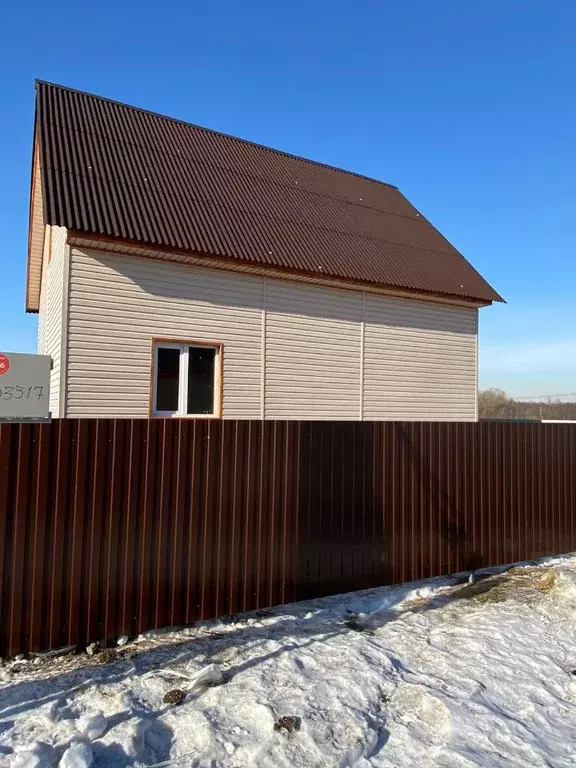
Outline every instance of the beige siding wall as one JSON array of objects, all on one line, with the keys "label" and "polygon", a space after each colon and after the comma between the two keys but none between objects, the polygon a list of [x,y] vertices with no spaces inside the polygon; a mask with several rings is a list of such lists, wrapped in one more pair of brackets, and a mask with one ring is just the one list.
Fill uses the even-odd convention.
[{"label": "beige siding wall", "polygon": [[476,310],[365,294],[113,254],[76,249],[72,250],[69,306],[67,416],[148,416],[150,398],[150,353],[152,337],[222,342],[224,346],[223,411],[224,418],[379,419],[475,419],[476,394]]},{"label": "beige siding wall", "polygon": [[66,270],[66,244],[67,230],[62,227],[50,227],[46,234],[43,261],[38,326],[38,353],[52,356],[52,366],[50,378],[50,410],[53,417],[60,417],[61,370],[64,336],[65,314],[65,294],[67,289]]},{"label": "beige siding wall", "polygon": [[476,420],[476,349],[477,309],[398,299],[384,299],[364,295],[364,371],[363,414],[365,419],[446,420]]},{"label": "beige siding wall", "polygon": [[273,419],[359,419],[361,338],[361,294],[274,280],[266,280],[266,360],[265,397],[266,417]]},{"label": "beige siding wall", "polygon": [[139,417],[149,415],[151,341],[153,337],[206,341],[219,341],[224,344],[223,365],[223,414],[235,418],[260,418],[262,282],[242,275],[191,268],[139,258],[88,252],[74,249],[72,253],[69,313],[67,416],[114,416]]}]

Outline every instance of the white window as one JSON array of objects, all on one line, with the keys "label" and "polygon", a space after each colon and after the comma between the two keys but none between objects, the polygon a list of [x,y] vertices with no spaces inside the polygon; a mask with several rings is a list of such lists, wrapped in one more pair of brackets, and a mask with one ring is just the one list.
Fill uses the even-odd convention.
[{"label": "white window", "polygon": [[221,344],[209,345],[182,342],[154,341],[153,361],[152,414],[156,416],[180,417],[185,416],[216,417],[220,415],[220,391]]}]

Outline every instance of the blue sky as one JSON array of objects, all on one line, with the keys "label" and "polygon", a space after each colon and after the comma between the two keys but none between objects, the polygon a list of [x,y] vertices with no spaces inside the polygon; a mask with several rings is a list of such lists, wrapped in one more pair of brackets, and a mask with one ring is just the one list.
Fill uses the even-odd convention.
[{"label": "blue sky", "polygon": [[47,3],[35,1],[4,6],[0,28],[0,225],[0,348],[15,351],[35,351],[36,316],[23,313],[30,167],[35,77],[51,80],[161,112],[394,183],[459,248],[509,302],[481,311],[480,384],[500,386],[517,395],[576,392],[576,86],[576,4],[573,0],[481,2],[410,0],[404,3],[328,0],[282,3],[225,0],[219,3],[76,2],[57,0]]}]

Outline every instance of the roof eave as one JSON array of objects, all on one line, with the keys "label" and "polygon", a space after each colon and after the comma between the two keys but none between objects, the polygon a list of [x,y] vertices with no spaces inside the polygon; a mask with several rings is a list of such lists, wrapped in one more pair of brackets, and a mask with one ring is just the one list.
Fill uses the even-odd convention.
[{"label": "roof eave", "polygon": [[290,279],[300,282],[313,283],[351,290],[364,291],[395,297],[444,303],[481,308],[489,306],[495,301],[505,301],[500,297],[492,299],[429,291],[396,285],[368,282],[350,278],[342,278],[326,274],[321,275],[303,270],[293,270],[286,267],[261,265],[227,256],[213,256],[190,250],[181,250],[159,245],[115,238],[68,229],[68,243],[85,247],[88,242],[92,248],[148,258],[158,258],[174,256],[181,263],[210,268],[278,278]]},{"label": "roof eave", "polygon": [[43,242],[39,245],[39,238],[43,239],[45,224],[43,206],[42,184],[40,168],[40,148],[38,135],[37,114],[37,106],[34,121],[33,148],[32,153],[30,188],[28,232],[26,289],[25,298],[25,309],[27,313],[38,313],[39,305],[42,265]]}]

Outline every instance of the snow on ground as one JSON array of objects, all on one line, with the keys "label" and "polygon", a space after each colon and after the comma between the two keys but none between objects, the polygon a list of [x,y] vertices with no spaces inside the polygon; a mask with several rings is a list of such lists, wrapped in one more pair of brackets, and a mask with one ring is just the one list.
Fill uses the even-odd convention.
[{"label": "snow on ground", "polygon": [[[0,669],[0,766],[152,766],[167,765],[221,768],[316,766],[386,766],[390,768],[576,766],[576,640],[576,555],[501,576],[484,579],[478,573],[470,585],[455,577],[360,592],[285,606],[232,620],[209,622],[177,632],[150,633],[117,649],[116,655],[104,653],[8,662]],[[181,705],[164,703],[164,694],[176,688],[187,694]],[[298,718],[292,731],[274,726],[282,716]]]}]

